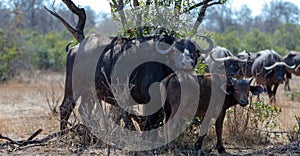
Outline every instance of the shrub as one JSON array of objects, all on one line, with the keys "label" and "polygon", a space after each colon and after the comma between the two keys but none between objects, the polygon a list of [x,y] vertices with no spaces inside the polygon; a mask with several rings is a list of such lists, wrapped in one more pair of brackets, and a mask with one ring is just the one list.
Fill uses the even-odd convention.
[{"label": "shrub", "polygon": [[286,96],[288,97],[293,101],[300,101],[300,90],[291,90],[293,91],[286,92]]},{"label": "shrub", "polygon": [[4,33],[2,29],[0,29],[0,81],[4,81],[10,78],[11,73],[10,64],[16,57],[17,53],[17,48],[14,47],[12,43],[8,40],[6,38]]},{"label": "shrub", "polygon": [[296,122],[297,120],[297,125],[294,125],[292,128],[292,130],[288,136],[290,142],[299,141],[300,135],[300,114],[299,116],[295,116]]},{"label": "shrub", "polygon": [[44,70],[48,69],[55,70],[60,70],[64,69],[64,67],[66,60],[66,53],[64,49],[67,42],[73,40],[70,38],[63,39],[65,35],[64,32],[60,33],[49,33],[45,35],[41,35],[33,32],[28,36],[28,42],[26,43],[28,46],[27,52],[28,51],[32,50],[31,55],[32,60],[32,64],[35,68]]},{"label": "shrub", "polygon": [[236,140],[236,142],[247,145],[255,145],[262,144],[270,142],[272,136],[275,140],[278,136],[270,134],[270,131],[274,131],[279,125],[278,122],[278,118],[282,110],[276,106],[270,105],[262,101],[256,101],[251,104],[245,108],[238,107],[234,107],[228,110],[225,123],[228,126],[225,126],[227,133],[235,135],[230,136],[231,139]]}]

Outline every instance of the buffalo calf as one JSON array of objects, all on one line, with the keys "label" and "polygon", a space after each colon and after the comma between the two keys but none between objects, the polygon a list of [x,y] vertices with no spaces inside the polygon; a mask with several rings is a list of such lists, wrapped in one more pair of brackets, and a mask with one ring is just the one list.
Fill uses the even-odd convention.
[{"label": "buffalo calf", "polygon": [[[166,132],[166,140],[169,141],[175,131],[179,120],[191,114],[194,104],[198,105],[197,110],[194,116],[202,118],[200,132],[200,136],[195,144],[195,149],[197,150],[201,149],[203,139],[207,133],[210,120],[215,117],[216,121],[215,124],[217,136],[217,148],[219,153],[226,152],[222,142],[222,135],[223,123],[225,116],[226,110],[231,107],[238,104],[245,107],[249,102],[248,100],[249,90],[252,94],[256,95],[262,92],[263,88],[259,86],[250,86],[252,79],[244,80],[238,80],[234,78],[230,78],[226,79],[224,76],[216,75],[194,75],[181,72],[176,72],[163,80],[160,86],[163,102],[163,108],[165,116]],[[182,90],[181,85],[189,85],[187,90]],[[191,102],[191,99],[198,99],[194,96],[199,96],[199,99],[196,103]],[[199,94],[195,94],[195,90],[199,90]],[[167,123],[171,118],[173,123]],[[171,148],[171,142],[167,147]],[[181,113],[178,115],[174,116],[176,113]],[[174,119],[177,116],[179,119]],[[199,88],[194,88],[199,86]]]}]

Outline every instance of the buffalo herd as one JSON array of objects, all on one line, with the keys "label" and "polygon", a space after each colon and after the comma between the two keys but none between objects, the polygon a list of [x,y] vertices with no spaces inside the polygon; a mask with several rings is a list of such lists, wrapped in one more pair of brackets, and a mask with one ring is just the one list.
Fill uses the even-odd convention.
[{"label": "buffalo herd", "polygon": [[[95,92],[97,99],[116,106],[118,102],[115,98],[111,86],[115,81],[115,76],[121,75],[125,74],[126,78],[120,78],[127,80],[130,91],[131,102],[139,104],[146,104],[151,101],[151,97],[149,93],[150,86],[156,82],[160,83],[160,87],[157,91],[160,95],[160,104],[163,114],[165,124],[178,113],[183,117],[189,113],[189,105],[197,105],[195,116],[202,118],[202,124],[209,123],[212,118],[216,119],[215,124],[217,136],[217,146],[218,152],[223,153],[225,149],[222,143],[222,131],[225,114],[227,109],[235,105],[245,106],[249,103],[248,98],[250,92],[253,95],[257,95],[264,91],[268,94],[270,101],[275,101],[275,97],[278,86],[285,81],[285,89],[290,90],[288,82],[292,74],[300,76],[300,52],[292,51],[282,58],[278,53],[273,50],[268,49],[257,52],[242,51],[235,56],[227,49],[223,47],[217,46],[213,48],[213,43],[211,39],[205,36],[197,36],[203,38],[208,44],[208,48],[202,49],[193,38],[182,38],[165,35],[153,35],[138,39],[132,39],[120,37],[109,37],[101,35],[91,35],[69,50],[70,42],[66,47],[67,56],[66,67],[65,93],[63,101],[60,107],[60,127],[62,131],[67,128],[68,119],[74,108],[79,97],[81,97],[81,105],[88,105],[93,92]],[[161,110],[147,116],[143,127],[143,131],[147,131],[158,127],[158,119],[161,114]],[[207,74],[201,75],[193,73],[198,61],[202,57],[204,57],[202,62],[207,63],[208,67],[206,70]],[[165,136],[167,141],[171,142],[170,137],[177,125],[168,124]],[[204,129],[201,133],[199,138],[195,144],[195,149],[201,149],[203,138],[208,131]],[[183,91],[181,85],[189,84],[190,90]],[[219,94],[224,97],[222,100],[216,100],[214,93]],[[185,103],[186,109],[179,109],[179,104]],[[88,115],[83,121],[83,123],[88,122],[89,118]],[[132,70],[127,71],[127,67],[136,67]],[[140,62],[139,66],[135,66],[134,62]],[[92,107],[88,106],[84,108],[92,109]],[[199,99],[197,102],[190,99]],[[91,110],[80,110],[78,111],[93,111]],[[169,142],[168,148],[172,146]],[[116,66],[122,67],[119,70]],[[193,88],[199,91],[193,91]]]}]

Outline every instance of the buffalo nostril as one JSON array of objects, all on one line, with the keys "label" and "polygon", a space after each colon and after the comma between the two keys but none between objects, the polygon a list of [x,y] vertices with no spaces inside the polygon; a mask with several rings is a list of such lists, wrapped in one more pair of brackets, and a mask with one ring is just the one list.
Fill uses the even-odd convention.
[{"label": "buffalo nostril", "polygon": [[244,107],[245,106],[248,104],[248,99],[240,99],[239,104]]}]

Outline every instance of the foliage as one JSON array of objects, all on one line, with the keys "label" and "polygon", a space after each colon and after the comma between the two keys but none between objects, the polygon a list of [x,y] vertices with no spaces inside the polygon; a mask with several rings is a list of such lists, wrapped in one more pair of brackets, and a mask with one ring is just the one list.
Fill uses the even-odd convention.
[{"label": "foliage", "polygon": [[[7,2],[8,5],[0,5],[0,9],[3,13],[0,19],[1,28],[0,33],[0,81],[6,80],[12,75],[14,66],[16,60],[20,65],[17,67],[32,66],[36,69],[46,69],[59,70],[64,69],[66,55],[64,49],[67,42],[72,40],[70,35],[59,22],[38,6],[53,4],[42,0],[42,1],[32,1],[32,8],[28,6],[27,2],[18,1]],[[245,49],[254,52],[266,49],[273,49],[283,55],[291,50],[300,51],[300,37],[299,16],[296,16],[298,8],[291,3],[281,3],[281,1],[273,1],[272,5],[267,5],[261,15],[251,16],[251,10],[245,6],[240,10],[234,10],[222,0],[223,5],[217,5],[207,8],[202,25],[206,25],[207,29],[214,30],[210,34],[216,45],[222,46],[227,48],[235,54]],[[123,13],[126,15],[126,27],[122,27],[121,14],[111,0],[112,12],[113,18],[118,22],[121,30],[119,35],[131,38],[157,33],[160,31],[173,36],[186,37],[191,35],[197,17],[203,6],[196,7],[188,11],[187,10],[200,2],[198,1],[143,1],[139,0],[139,7],[135,6],[128,1],[115,1],[124,3],[124,8],[130,8]],[[65,6],[57,6],[57,12],[66,17],[70,17],[69,21],[74,21],[74,16],[71,17]],[[85,8],[89,13],[87,25],[95,26],[96,16],[89,8]],[[205,72],[205,65],[199,63],[195,72],[200,73]],[[276,14],[272,14],[273,7],[278,8]],[[100,24],[98,26],[105,29],[106,27]],[[112,25],[103,19],[102,23],[106,23]],[[272,28],[267,24],[271,22]],[[156,10],[158,7],[163,9]],[[138,21],[141,16],[141,22]]]},{"label": "foliage", "polygon": [[[156,32],[157,28],[166,28],[169,30],[175,31],[176,33],[170,35],[182,34],[182,32],[188,33],[193,32],[197,32],[200,24],[205,16],[206,9],[214,5],[218,4],[222,4],[226,2],[226,0],[220,0],[200,1],[202,2],[191,0],[193,1],[187,1],[183,0],[179,1],[172,0],[166,1],[145,1],[135,0],[131,1],[123,0],[115,1],[117,0],[111,0],[110,2],[111,12],[114,20],[117,24],[119,31],[119,35],[127,37],[132,37],[139,38]],[[189,36],[186,33],[185,36]],[[196,15],[197,11],[199,13]]]},{"label": "foliage", "polygon": [[233,30],[235,29],[228,28],[228,30],[226,32],[222,33],[218,33],[214,32],[212,37],[217,45],[224,47],[225,47],[235,54],[236,54],[244,49],[242,49],[242,44],[245,42],[241,42],[241,37],[242,39],[245,34],[244,31],[241,29]]},{"label": "foliage", "polygon": [[288,137],[290,141],[290,142],[299,141],[300,137],[300,114],[299,116],[295,116],[296,122],[297,120],[297,125],[294,125],[291,132],[288,136]]},{"label": "foliage", "polygon": [[[290,24],[286,24],[278,27],[275,31],[273,40],[275,49],[276,50],[277,48],[281,48],[285,51],[277,51],[280,52],[283,54],[291,50],[296,50],[296,48],[298,48],[300,44],[300,37],[299,39],[300,34],[300,30],[299,26],[294,25]],[[299,48],[298,50],[300,50]]]},{"label": "foliage", "polygon": [[[232,134],[237,134],[230,137],[238,142],[250,145],[266,143],[270,141],[271,133],[270,135],[269,131],[274,131],[278,126],[278,118],[282,110],[275,105],[273,106],[263,101],[257,101],[252,103],[249,107],[243,108],[239,107],[235,107],[231,108],[227,111],[225,124],[227,124],[227,133]],[[271,136],[276,140],[277,136]]]},{"label": "foliage", "polygon": [[41,35],[35,32],[30,32],[26,38],[26,44],[29,45],[30,49],[36,49],[31,53],[32,59],[32,65],[36,68],[45,70],[50,69],[56,70],[60,70],[64,69],[66,58],[66,53],[64,50],[66,43],[69,40],[73,40],[69,37],[64,37],[66,32],[56,33],[52,32],[44,35]]},{"label": "foliage", "polygon": [[286,92],[286,96],[290,98],[290,100],[295,101],[300,101],[300,90],[293,90]]},{"label": "foliage", "polygon": [[13,43],[6,39],[6,37],[2,29],[0,29],[0,81],[4,81],[8,79],[9,79],[11,71],[10,68],[10,63],[15,59],[17,54],[17,50],[14,46]]},{"label": "foliage", "polygon": [[221,33],[215,32],[212,33],[212,37],[217,45],[225,47],[235,54],[243,50],[247,50],[251,52],[255,52],[260,51],[266,49],[273,49],[277,52],[283,56],[287,53],[292,50],[296,51],[300,51],[300,27],[296,25],[290,24],[279,25],[274,34],[264,33],[258,29],[254,29],[249,31],[246,31],[241,28],[237,29],[228,28],[225,32]]},{"label": "foliage", "polygon": [[196,74],[201,74],[201,75],[205,74],[208,70],[208,64],[200,62],[199,60],[198,62],[195,69]]},{"label": "foliage", "polygon": [[261,50],[268,49],[272,48],[272,43],[268,35],[263,33],[259,30],[257,29],[255,29],[245,34],[244,42],[246,42],[246,43],[244,48],[250,51],[256,52]]},{"label": "foliage", "polygon": [[277,121],[276,120],[276,119],[280,114],[282,112],[281,108],[279,108],[275,105],[271,105],[262,101],[258,101],[253,103],[253,107],[251,109],[253,115],[252,116],[254,125],[256,128],[260,128],[259,127],[263,129],[265,128],[269,128],[273,129],[279,126]]}]

